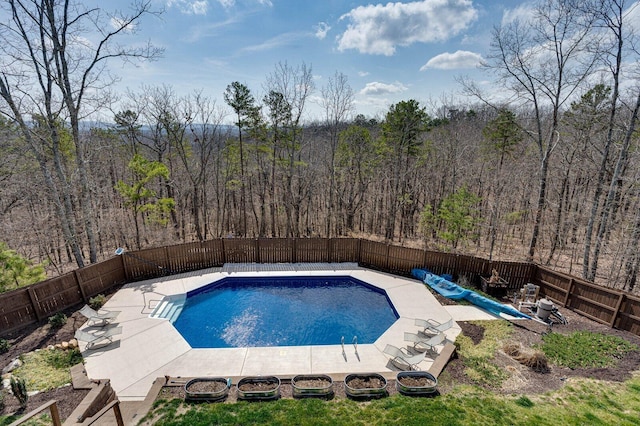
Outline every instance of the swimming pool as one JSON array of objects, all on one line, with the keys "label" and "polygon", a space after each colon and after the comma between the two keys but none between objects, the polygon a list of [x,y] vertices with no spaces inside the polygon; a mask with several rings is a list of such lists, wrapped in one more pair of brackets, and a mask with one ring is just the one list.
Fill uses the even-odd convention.
[{"label": "swimming pool", "polygon": [[392,325],[399,317],[386,293],[382,290],[350,276],[308,276],[302,277],[228,277],[188,293],[184,308],[173,324],[192,348],[219,348],[242,347],[328,345],[340,344],[342,336],[350,344],[356,336],[360,344],[372,343]]}]

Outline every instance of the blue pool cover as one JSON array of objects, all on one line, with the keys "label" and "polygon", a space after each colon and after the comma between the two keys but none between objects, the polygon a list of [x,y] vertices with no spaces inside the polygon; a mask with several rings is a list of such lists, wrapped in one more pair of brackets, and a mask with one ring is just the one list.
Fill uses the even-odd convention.
[{"label": "blue pool cover", "polygon": [[511,306],[500,303],[483,296],[472,290],[464,288],[440,276],[433,274],[426,270],[416,268],[412,270],[412,275],[416,278],[422,281],[444,297],[456,300],[464,299],[497,316],[503,313],[519,318],[531,319],[531,317],[519,311]]}]

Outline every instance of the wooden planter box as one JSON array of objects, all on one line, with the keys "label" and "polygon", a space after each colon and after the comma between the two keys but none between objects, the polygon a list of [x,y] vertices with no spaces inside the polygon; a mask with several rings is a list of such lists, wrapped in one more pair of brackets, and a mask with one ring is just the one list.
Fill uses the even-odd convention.
[{"label": "wooden planter box", "polygon": [[347,375],[344,382],[345,384],[345,392],[349,397],[356,398],[378,398],[387,396],[387,389],[386,391],[387,381],[382,375],[375,373],[360,373],[358,374],[351,374]]},{"label": "wooden planter box", "polygon": [[231,386],[231,379],[219,377],[213,377],[209,378],[195,378],[188,381],[185,385],[185,401],[216,401],[221,400],[227,397],[229,389]]},{"label": "wooden planter box", "polygon": [[326,375],[297,375],[291,380],[293,397],[312,397],[329,398],[334,395],[333,385],[333,381],[331,377]]},{"label": "wooden planter box", "polygon": [[437,391],[437,378],[428,372],[420,371],[404,371],[398,373],[396,379],[396,388],[402,395],[420,396],[434,395]]},{"label": "wooden planter box", "polygon": [[238,393],[238,399],[245,400],[269,400],[278,399],[280,396],[280,379],[274,376],[258,376],[254,377],[247,377],[240,380],[237,385]]}]

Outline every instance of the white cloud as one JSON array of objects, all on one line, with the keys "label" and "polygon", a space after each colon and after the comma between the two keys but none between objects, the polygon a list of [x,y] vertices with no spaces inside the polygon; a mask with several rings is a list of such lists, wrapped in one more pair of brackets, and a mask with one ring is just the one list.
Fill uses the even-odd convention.
[{"label": "white cloud", "polygon": [[507,9],[504,11],[501,24],[505,26],[514,22],[517,21],[527,22],[533,19],[534,14],[535,10],[532,4],[524,3],[513,9]]},{"label": "white cloud", "polygon": [[[205,15],[208,10],[208,0],[167,0],[166,4],[168,8],[175,6],[184,14]],[[224,2],[231,1],[233,4],[233,0],[219,0],[221,3]]]},{"label": "white cloud", "polygon": [[370,73],[366,71],[359,71],[358,74],[358,76],[363,77],[365,77],[369,75]]},{"label": "white cloud", "polygon": [[219,4],[224,8],[227,9],[233,7],[235,4],[235,0],[218,0]]},{"label": "white cloud", "polygon": [[315,37],[321,40],[325,38],[328,32],[331,28],[326,22],[320,22],[314,27],[315,31]]},{"label": "white cloud", "polygon": [[400,93],[409,89],[401,83],[397,82],[390,84],[383,83],[379,82],[370,82],[358,93],[361,95],[383,95],[387,94]]},{"label": "white cloud", "polygon": [[423,43],[447,40],[467,28],[470,23],[477,19],[478,11],[474,8],[471,0],[426,0],[409,3],[394,3],[360,6],[341,16],[340,20],[346,19],[350,20],[347,30],[338,39],[338,50],[343,51],[349,49],[356,49],[361,53],[374,54],[393,55],[397,46],[405,46],[415,43]]},{"label": "white cloud", "polygon": [[262,43],[256,45],[244,47],[242,50],[244,52],[252,52],[269,50],[277,48],[281,46],[288,45],[304,37],[308,37],[310,35],[307,33],[284,33],[279,35],[263,41]]},{"label": "white cloud", "polygon": [[465,68],[473,68],[478,66],[482,60],[482,55],[472,52],[459,50],[454,53],[450,53],[446,52],[438,55],[432,58],[424,65],[419,69],[422,71],[429,69],[436,69],[449,70]]},{"label": "white cloud", "polygon": [[[117,29],[121,28],[125,25],[125,21],[121,19],[112,16],[111,20],[111,24],[112,28]],[[136,30],[136,26],[135,23],[127,23],[125,27],[124,31],[131,33],[132,33]]]}]

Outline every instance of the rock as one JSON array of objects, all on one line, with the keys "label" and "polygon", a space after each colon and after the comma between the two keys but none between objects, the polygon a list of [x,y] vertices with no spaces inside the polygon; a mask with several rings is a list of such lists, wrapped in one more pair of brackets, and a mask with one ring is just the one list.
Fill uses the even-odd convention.
[{"label": "rock", "polygon": [[66,348],[67,350],[70,346],[69,342],[64,341],[64,342],[61,343],[62,349],[66,350]]},{"label": "rock", "polygon": [[4,368],[2,370],[2,374],[9,373],[23,365],[21,360],[16,358],[8,365]]},{"label": "rock", "polygon": [[72,348],[76,348],[78,347],[78,343],[77,339],[74,338],[69,341],[69,346]]},{"label": "rock", "polygon": [[62,345],[60,344],[56,344],[55,347],[57,349],[62,349]]},{"label": "rock", "polygon": [[46,348],[49,350],[53,350],[56,348],[52,345],[50,345]]},{"label": "rock", "polygon": [[[10,379],[11,381],[10,377],[6,378],[3,377],[2,382],[2,387],[5,389],[9,389],[11,388]],[[9,376],[11,376],[10,374]]]}]

